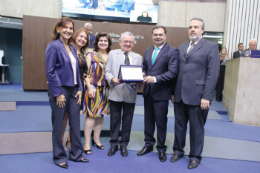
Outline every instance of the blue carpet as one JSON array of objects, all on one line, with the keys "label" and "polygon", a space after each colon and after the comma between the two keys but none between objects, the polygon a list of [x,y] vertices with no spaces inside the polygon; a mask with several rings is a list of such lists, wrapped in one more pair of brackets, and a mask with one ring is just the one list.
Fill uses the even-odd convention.
[{"label": "blue carpet", "polygon": [[22,90],[22,85],[20,84],[7,84],[9,85],[5,84],[0,84],[0,90]]},{"label": "blue carpet", "polygon": [[[69,161],[69,169],[65,170],[54,165],[52,161],[52,153],[23,154],[17,155],[4,155],[0,156],[0,172],[16,173],[39,172],[39,173],[52,172],[58,173],[61,172],[80,172],[97,173],[101,172],[112,173],[123,172],[128,173],[137,172],[135,173],[144,172],[154,173],[161,172],[170,172],[183,173],[192,171],[186,168],[188,164],[188,158],[185,157],[176,163],[169,163],[171,155],[167,155],[167,161],[160,164],[157,153],[151,153],[141,157],[136,157],[137,151],[129,151],[129,157],[123,158],[118,151],[114,157],[107,157],[107,152],[109,148],[109,138],[102,138],[102,143],[105,147],[104,151],[92,148],[93,154],[85,156],[90,160],[90,163],[76,163]],[[17,111],[0,111],[0,132],[51,131],[51,111],[48,105],[48,99],[47,92],[25,92],[21,89],[21,85],[11,85],[10,87],[6,85],[0,85],[0,101],[17,101]],[[210,110],[217,111],[224,120],[207,120],[205,127],[205,135],[208,136],[246,140],[260,142],[259,133],[260,135],[260,128],[256,127],[234,124],[228,121],[227,110],[223,107],[222,103],[213,101]],[[254,162],[231,160],[208,158],[204,157],[199,167],[191,172],[206,173],[242,173],[247,172],[254,173],[259,172],[260,168],[259,162]],[[139,115],[134,115],[132,131],[139,131],[143,132],[144,126],[144,117]],[[168,122],[167,129],[169,133],[174,133],[174,118],[168,118]],[[143,106],[143,96],[138,94],[136,104],[138,106]],[[109,129],[109,117],[106,117],[103,129]],[[84,115],[81,115],[81,129],[83,129],[84,123]],[[171,108],[173,104],[169,102]]]},{"label": "blue carpet", "polygon": [[1,133],[10,132],[33,132],[42,131],[42,132],[46,131],[50,131],[52,130],[51,119],[51,110],[49,106],[17,106],[17,110],[15,111],[0,111],[0,120],[1,118],[0,125],[0,131]]},{"label": "blue carpet", "polygon": [[[223,120],[223,121],[227,122],[231,122],[231,121],[227,113],[228,112],[223,111],[222,113],[222,111],[216,111],[221,117]],[[225,113],[223,115],[223,112]]]},{"label": "blue carpet", "polygon": [[46,91],[38,92],[26,92],[22,90],[0,90],[0,96],[1,94],[0,101],[49,101],[49,99]]},{"label": "blue carpet", "polygon": [[198,173],[246,173],[244,172],[253,173],[258,173],[260,169],[260,165],[259,162],[254,162],[231,160],[208,158],[203,158],[201,163],[197,169],[191,170],[187,170],[188,160],[187,156],[174,163],[169,162],[171,155],[167,155],[167,160],[163,163],[159,162],[157,153],[150,153],[144,156],[138,157],[136,151],[129,151],[128,157],[124,158],[120,155],[120,152],[117,152],[114,156],[110,157],[107,156],[108,147],[106,147],[104,151],[99,150],[94,148],[92,154],[86,156],[85,154],[83,155],[91,161],[88,163],[77,163],[68,161],[69,169],[62,169],[55,165],[52,161],[52,153],[23,154],[17,155],[8,155],[0,156],[0,166],[2,170],[7,173],[26,173],[30,172],[45,173],[61,173],[65,172],[72,173],[78,172],[97,173],[122,173],[120,172],[129,173],[145,173],[143,172],[152,173],[168,172],[181,173],[191,172]]},{"label": "blue carpet", "polygon": [[[52,130],[51,119],[51,110],[49,106],[17,106],[17,111],[0,111],[0,133],[13,132],[43,132]],[[205,136],[220,137],[235,139],[247,140],[252,141],[256,141],[260,142],[259,133],[260,135],[260,128],[258,127],[235,124],[231,122],[227,122],[220,120],[212,120],[208,119],[205,128]],[[134,115],[132,126],[132,131],[144,131],[144,116],[140,115]],[[168,118],[167,131],[170,133],[174,133],[174,118]],[[105,117],[103,128],[103,130],[109,130],[110,126],[110,116]],[[81,114],[81,130],[85,129],[84,128],[84,120],[85,116]],[[186,132],[189,133],[189,128]]]},{"label": "blue carpet", "polygon": [[50,106],[50,105],[49,101],[17,101],[16,104],[18,106]]}]

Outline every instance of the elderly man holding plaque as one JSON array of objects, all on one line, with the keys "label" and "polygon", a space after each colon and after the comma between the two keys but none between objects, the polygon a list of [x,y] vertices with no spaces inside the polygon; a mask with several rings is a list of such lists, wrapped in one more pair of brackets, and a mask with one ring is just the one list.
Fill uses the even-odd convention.
[{"label": "elderly man holding plaque", "polygon": [[168,106],[171,96],[172,80],[176,77],[178,69],[178,58],[179,54],[177,49],[173,47],[166,42],[167,35],[166,32],[166,28],[163,26],[157,26],[152,29],[152,37],[154,45],[146,50],[144,58],[143,68],[143,72],[145,76],[144,81],[145,84],[143,93],[144,99],[144,126],[145,144],[143,148],[136,154],[139,156],[145,155],[147,153],[153,151],[153,147],[156,141],[154,137],[155,125],[156,123],[157,131],[157,149],[159,153],[159,160],[164,163],[166,159],[166,155],[165,153],[167,148],[165,145],[167,125]]},{"label": "elderly man holding plaque", "polygon": [[[127,146],[129,142],[132,122],[134,112],[137,90],[142,86],[136,81],[143,81],[143,79],[136,79],[132,78],[128,80],[127,78],[122,79],[118,76],[128,77],[127,76],[122,69],[122,67],[133,66],[133,71],[138,70],[137,66],[142,66],[142,57],[138,54],[131,51],[134,45],[134,37],[132,33],[128,32],[125,32],[121,34],[119,41],[120,48],[109,52],[108,60],[105,72],[106,79],[110,86],[109,92],[110,110],[110,129],[111,139],[110,141],[111,147],[108,152],[108,156],[113,156],[118,149],[118,144],[120,145],[121,155],[125,157],[128,155]],[[121,123],[122,118],[122,135],[120,140],[118,139]],[[142,70],[139,75],[137,71],[132,74],[137,76],[136,78],[142,77]],[[125,70],[128,71],[129,69]]]}]

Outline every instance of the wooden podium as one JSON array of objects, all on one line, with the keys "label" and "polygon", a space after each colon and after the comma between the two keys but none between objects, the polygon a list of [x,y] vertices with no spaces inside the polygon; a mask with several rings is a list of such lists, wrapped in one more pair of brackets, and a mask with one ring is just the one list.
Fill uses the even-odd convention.
[{"label": "wooden podium", "polygon": [[226,108],[228,110],[228,114],[233,123],[256,126],[260,126],[260,58],[238,58],[231,60],[227,61],[226,66],[226,70],[225,75],[223,104]]}]

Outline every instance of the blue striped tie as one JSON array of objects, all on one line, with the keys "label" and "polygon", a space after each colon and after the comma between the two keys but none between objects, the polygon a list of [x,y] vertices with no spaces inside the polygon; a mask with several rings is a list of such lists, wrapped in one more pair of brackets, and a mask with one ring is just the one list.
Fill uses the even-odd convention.
[{"label": "blue striped tie", "polygon": [[155,50],[152,58],[152,65],[153,65],[155,61],[158,54],[158,51],[161,49],[156,47],[155,46]]}]

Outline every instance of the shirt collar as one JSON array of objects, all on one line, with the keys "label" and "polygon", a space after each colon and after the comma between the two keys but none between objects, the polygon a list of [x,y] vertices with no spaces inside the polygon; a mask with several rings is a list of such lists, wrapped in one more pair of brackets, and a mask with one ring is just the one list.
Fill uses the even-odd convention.
[{"label": "shirt collar", "polygon": [[[164,46],[166,42],[165,42],[159,47],[157,47],[161,50],[163,46]],[[156,48],[156,46],[153,47]]]},{"label": "shirt collar", "polygon": [[[127,55],[130,55],[131,57],[132,51],[131,51],[127,53],[129,54]],[[120,49],[123,54],[126,55],[124,54],[125,52],[121,49]]]},{"label": "shirt collar", "polygon": [[[204,37],[201,37],[198,41],[194,42],[194,46],[195,45]],[[190,45],[192,43],[190,40]]]}]

